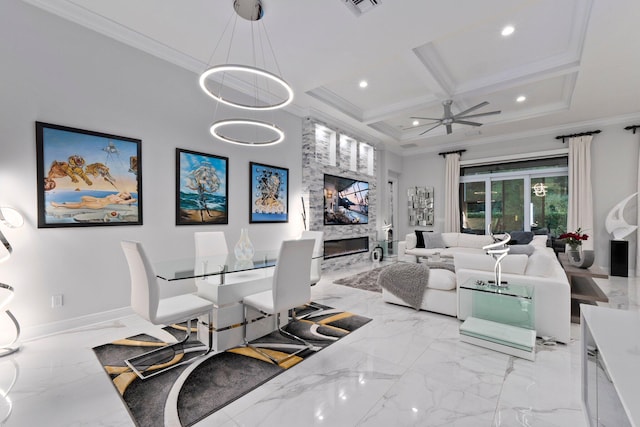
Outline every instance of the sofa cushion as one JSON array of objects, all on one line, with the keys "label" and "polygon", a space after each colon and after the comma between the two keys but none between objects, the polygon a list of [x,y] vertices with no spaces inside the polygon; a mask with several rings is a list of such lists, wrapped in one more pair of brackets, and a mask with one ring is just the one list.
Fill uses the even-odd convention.
[{"label": "sofa cushion", "polygon": [[534,236],[533,232],[527,231],[513,231],[509,233],[512,239],[507,244],[514,245],[520,245],[529,244],[533,240]]},{"label": "sofa cushion", "polygon": [[530,256],[534,253],[535,249],[534,245],[528,244],[524,245],[518,244],[517,245],[513,245],[509,246],[509,254],[523,254],[529,256]]},{"label": "sofa cushion", "polygon": [[420,230],[415,230],[415,235],[417,240],[416,247],[417,248],[425,248],[425,244],[423,234],[424,233]]},{"label": "sofa cushion", "polygon": [[[494,272],[495,261],[492,256],[484,254],[456,253],[454,257],[454,262],[456,270],[461,269],[468,269]],[[513,255],[508,255],[501,261],[502,273],[523,275],[527,267],[529,257],[525,255],[515,254]]]},{"label": "sofa cushion", "polygon": [[534,246],[535,247],[545,247],[547,246],[548,236],[546,235],[534,235],[534,236],[530,244]]},{"label": "sofa cushion", "polygon": [[456,289],[456,278],[455,273],[449,270],[445,269],[430,268],[430,273],[427,288],[448,291]]},{"label": "sofa cushion", "polygon": [[451,232],[444,232],[446,233],[441,233],[442,238],[445,245],[445,247],[456,247],[460,245],[458,245],[459,235],[461,233]]},{"label": "sofa cushion", "polygon": [[553,251],[548,251],[547,248],[538,248],[529,258],[529,262],[526,269],[526,275],[542,277],[552,277],[556,273],[555,270],[556,265],[562,270],[559,263],[555,257]]},{"label": "sofa cushion", "polygon": [[408,234],[407,234],[405,239],[406,245],[406,249],[409,250],[416,248],[417,243],[417,239],[416,234],[412,233]]},{"label": "sofa cushion", "polygon": [[458,240],[458,246],[472,248],[480,248],[480,249],[484,246],[494,243],[493,238],[489,235],[478,235],[472,234],[460,233]]},{"label": "sofa cushion", "polygon": [[446,246],[443,240],[441,233],[435,232],[423,232],[424,247],[427,249],[441,248],[445,248]]}]

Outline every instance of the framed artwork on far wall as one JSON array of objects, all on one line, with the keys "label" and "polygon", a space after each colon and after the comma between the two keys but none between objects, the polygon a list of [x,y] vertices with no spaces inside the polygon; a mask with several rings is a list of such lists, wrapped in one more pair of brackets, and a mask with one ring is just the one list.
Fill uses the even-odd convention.
[{"label": "framed artwork on far wall", "polygon": [[141,140],[40,122],[36,122],[38,228],[96,226],[142,225],[142,183],[141,160]]},{"label": "framed artwork on far wall", "polygon": [[176,225],[228,224],[228,158],[210,154],[196,152],[177,148],[176,153]]},{"label": "framed artwork on far wall", "polygon": [[289,170],[285,168],[250,162],[250,223],[284,223],[288,222],[288,186],[289,188],[288,174]]}]

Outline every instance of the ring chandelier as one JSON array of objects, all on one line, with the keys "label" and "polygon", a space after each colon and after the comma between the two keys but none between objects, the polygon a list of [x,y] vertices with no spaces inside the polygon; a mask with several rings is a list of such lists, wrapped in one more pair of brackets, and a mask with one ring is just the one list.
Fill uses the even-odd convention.
[{"label": "ring chandelier", "polygon": [[[212,135],[221,140],[229,143],[242,145],[267,146],[278,144],[284,140],[284,132],[275,125],[257,120],[243,119],[231,119],[229,120],[223,120],[215,122],[210,129]],[[241,125],[250,126],[256,128],[266,129],[274,133],[275,138],[264,140],[266,141],[253,141],[249,142],[244,139],[231,137],[222,133],[222,129],[233,125]]]},{"label": "ring chandelier", "polygon": [[[234,23],[227,55],[227,63],[209,67],[199,76],[199,85],[206,95],[217,101],[216,112],[219,104],[224,104],[230,107],[257,112],[271,111],[285,107],[292,102],[294,95],[293,90],[287,82],[276,74],[254,65],[248,65],[228,63],[236,23]],[[260,120],[248,118],[236,118],[215,121],[210,127],[210,131],[213,136],[225,142],[242,145],[259,146],[267,146],[277,144],[284,140],[284,133],[277,125]],[[261,0],[233,0],[234,10],[236,14],[235,19],[239,16],[251,22],[251,39],[254,62],[256,57],[253,24],[264,16],[264,11]],[[258,140],[225,134],[222,130],[232,126],[246,126],[254,129],[273,133],[273,137]],[[228,96],[222,96],[222,90],[225,86],[225,78],[227,82],[227,87],[231,87],[228,82],[242,82],[239,86],[244,86],[244,90],[239,90],[247,95],[247,101],[235,100]],[[263,24],[264,37],[268,43],[274,62],[279,70],[273,49]],[[209,78],[219,83],[217,91],[206,85]],[[232,76],[241,75],[248,76],[253,83],[249,84],[247,80],[230,77],[226,75]],[[276,95],[270,86],[282,92],[282,96]],[[265,82],[265,87],[261,88],[258,82]],[[250,131],[242,135],[257,134]],[[261,57],[265,61],[264,48]],[[261,38],[258,45],[263,46],[263,42]],[[230,26],[231,18],[224,31]],[[250,90],[255,93],[249,95]]]}]

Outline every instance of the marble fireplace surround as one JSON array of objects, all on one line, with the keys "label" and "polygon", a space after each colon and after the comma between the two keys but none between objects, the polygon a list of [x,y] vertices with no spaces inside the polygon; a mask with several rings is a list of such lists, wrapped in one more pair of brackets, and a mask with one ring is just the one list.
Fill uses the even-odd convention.
[{"label": "marble fireplace surround", "polygon": [[[302,184],[303,200],[307,199],[308,230],[323,231],[325,241],[332,241],[344,239],[368,238],[367,249],[324,259],[322,263],[322,271],[330,271],[363,262],[369,259],[369,249],[375,247],[375,239],[377,227],[377,181],[378,155],[373,146],[360,138],[334,126],[309,117],[304,120],[302,144]],[[339,225],[324,225],[324,174],[351,178],[369,183],[369,215],[367,224]]]}]

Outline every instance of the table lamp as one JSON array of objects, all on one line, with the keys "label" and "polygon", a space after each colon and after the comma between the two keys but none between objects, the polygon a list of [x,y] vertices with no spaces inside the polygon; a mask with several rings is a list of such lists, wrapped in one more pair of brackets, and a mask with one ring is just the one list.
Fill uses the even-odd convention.
[{"label": "table lamp", "polygon": [[[21,214],[16,210],[12,208],[11,207],[0,207],[0,224],[10,228],[16,228],[20,227],[24,224],[24,220]],[[15,345],[20,335],[20,327],[18,321],[8,309],[4,312],[10,319],[14,325],[16,332],[15,337],[12,342],[0,348],[0,357],[9,355],[18,351],[20,347]],[[9,285],[0,282],[0,310],[4,310],[6,305],[7,306],[14,297],[14,289]],[[11,255],[14,250],[0,229],[0,256],[0,262],[6,261]]]}]

